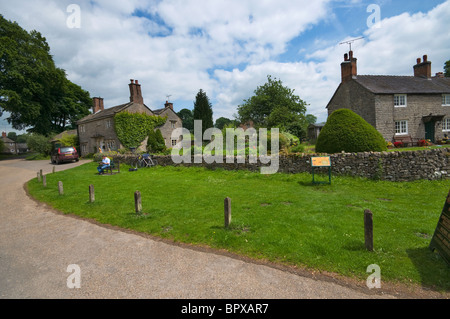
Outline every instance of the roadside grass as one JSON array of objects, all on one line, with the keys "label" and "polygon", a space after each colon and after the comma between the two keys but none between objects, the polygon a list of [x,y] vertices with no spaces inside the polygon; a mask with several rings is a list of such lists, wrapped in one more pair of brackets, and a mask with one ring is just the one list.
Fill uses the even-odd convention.
[{"label": "roadside grass", "polygon": [[[124,164],[119,175],[96,175],[96,163],[91,162],[70,170],[48,174],[46,189],[34,178],[27,183],[28,191],[34,198],[47,203],[59,211],[95,220],[99,222],[154,235],[179,242],[208,246],[255,258],[295,266],[336,273],[346,276],[364,280],[368,277],[367,267],[372,264],[380,265],[382,281],[420,284],[437,290],[446,291],[450,288],[450,269],[439,255],[428,248],[449,190],[448,180],[438,181],[393,182],[375,181],[359,178],[333,176],[331,185],[311,185],[312,178],[310,174],[279,174],[267,175],[246,171],[207,170],[203,168],[165,167],[144,168],[131,173]],[[374,252],[367,251],[364,246],[364,226],[363,217],[365,209],[371,209],[374,217]],[[224,228],[224,197],[231,197],[232,219],[229,229]],[[134,193],[137,189],[141,192],[143,209],[141,215],[134,212]],[[89,184],[95,186],[95,203],[89,203]],[[64,195],[58,195],[58,181],[63,181]]]}]

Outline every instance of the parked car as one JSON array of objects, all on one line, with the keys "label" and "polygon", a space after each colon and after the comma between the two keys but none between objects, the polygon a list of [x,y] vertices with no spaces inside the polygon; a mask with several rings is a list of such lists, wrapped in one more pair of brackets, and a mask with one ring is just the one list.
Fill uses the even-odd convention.
[{"label": "parked car", "polygon": [[59,164],[64,162],[79,161],[79,155],[75,147],[69,146],[71,147],[62,147],[56,148],[52,151],[51,156],[51,162],[54,164]]}]

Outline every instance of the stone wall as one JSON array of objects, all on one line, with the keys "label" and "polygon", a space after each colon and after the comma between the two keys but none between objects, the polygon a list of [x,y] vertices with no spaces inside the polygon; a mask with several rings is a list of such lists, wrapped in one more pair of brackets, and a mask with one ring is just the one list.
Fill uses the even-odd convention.
[{"label": "stone wall", "polygon": [[[392,181],[410,181],[424,179],[429,180],[450,179],[450,149],[446,148],[429,150],[396,152],[383,152],[343,153],[330,155],[332,164],[332,174],[337,175],[358,176],[372,179],[376,179]],[[199,164],[195,163],[193,158],[190,163],[175,164],[170,156],[154,156],[160,166],[203,166],[212,169],[220,168],[228,170],[244,169],[254,171],[260,171],[261,166],[269,166],[270,164],[261,164],[259,161],[255,164],[250,164],[247,159],[244,163],[226,163],[225,158],[223,164],[219,163],[208,164],[204,162]],[[279,159],[279,168],[278,172],[287,173],[300,173],[304,172],[311,173],[311,157],[320,155],[303,154],[297,155],[282,155]],[[130,163],[136,156],[131,157],[126,155],[115,155],[114,158],[122,163]],[[325,172],[329,169],[315,169],[315,173]]]}]

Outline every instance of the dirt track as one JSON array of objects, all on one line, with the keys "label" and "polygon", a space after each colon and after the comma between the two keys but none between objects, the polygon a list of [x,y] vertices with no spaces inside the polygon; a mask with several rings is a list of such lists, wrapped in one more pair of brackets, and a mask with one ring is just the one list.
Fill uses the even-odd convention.
[{"label": "dirt track", "polygon": [[[28,161],[17,159],[0,161],[0,298],[146,298],[157,299],[164,298],[179,299],[305,299],[350,298],[355,299],[378,298],[443,297],[428,291],[408,291],[391,287],[369,290],[364,283],[338,279],[334,276],[312,274],[308,272],[258,263],[224,253],[172,244],[137,234],[99,225],[85,220],[60,214],[28,198],[23,183],[35,177],[40,168],[45,173],[51,173],[53,165],[46,161]],[[67,288],[67,278],[71,275],[66,268],[72,264],[79,265],[81,272],[81,288]],[[58,165],[57,170],[68,169],[84,163],[78,163]]]}]

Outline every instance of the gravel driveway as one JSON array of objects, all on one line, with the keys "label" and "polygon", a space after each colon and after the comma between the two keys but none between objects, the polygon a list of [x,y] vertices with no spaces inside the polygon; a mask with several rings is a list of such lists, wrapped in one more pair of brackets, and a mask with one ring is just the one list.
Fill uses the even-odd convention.
[{"label": "gravel driveway", "polygon": [[[97,298],[206,299],[288,299],[351,298],[356,299],[409,297],[394,290],[368,289],[364,282],[341,281],[332,276],[316,275],[307,272],[258,263],[224,253],[174,244],[137,234],[96,224],[79,218],[62,215],[29,198],[24,188],[24,183],[34,177],[41,168],[45,174],[51,172],[53,167],[48,161],[28,161],[21,159],[0,161],[0,221],[0,298]],[[56,170],[69,169],[86,162],[59,165]],[[81,275],[74,280],[77,271],[67,271],[68,265],[78,265]],[[80,283],[80,288],[68,288],[68,276],[72,284]]]}]

